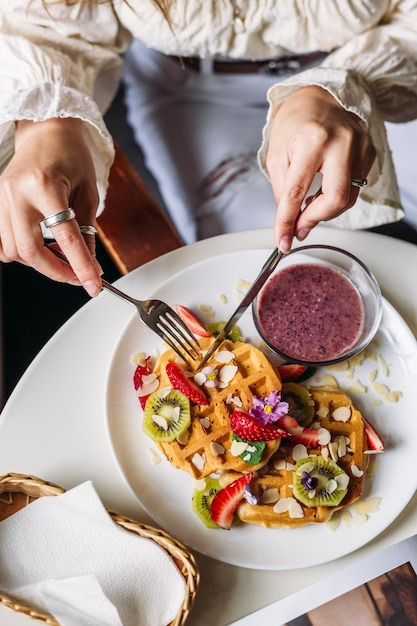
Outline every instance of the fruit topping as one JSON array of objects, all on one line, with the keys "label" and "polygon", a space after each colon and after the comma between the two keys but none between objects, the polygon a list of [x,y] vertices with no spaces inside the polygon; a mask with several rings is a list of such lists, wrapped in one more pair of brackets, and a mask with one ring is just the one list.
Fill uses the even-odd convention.
[{"label": "fruit topping", "polygon": [[188,308],[182,305],[176,305],[175,309],[179,316],[191,331],[194,334],[201,337],[210,337],[211,334],[204,325],[202,321]]},{"label": "fruit topping", "polygon": [[221,488],[218,478],[210,478],[208,477],[197,482],[196,486],[193,492],[192,501],[192,509],[209,529],[218,527],[218,523],[214,522],[210,515],[210,509],[213,498],[221,489]]},{"label": "fruit topping", "polygon": [[[219,322],[215,322],[207,324],[207,328],[214,337],[216,337],[224,327],[226,323],[224,320]],[[231,330],[227,336],[227,338],[233,342],[237,341],[241,338],[241,334],[240,330],[238,326],[234,326]]]},{"label": "fruit topping", "polygon": [[163,388],[158,390],[149,396],[145,406],[142,427],[145,433],[152,439],[156,441],[172,442],[182,433],[190,427],[191,423],[189,399],[183,394],[175,389],[167,388]]},{"label": "fruit topping", "polygon": [[367,437],[368,449],[366,452],[369,454],[374,453],[380,453],[385,450],[385,446],[383,441],[380,436],[375,429],[362,414],[362,418],[365,426],[365,432]]},{"label": "fruit topping", "polygon": [[157,390],[159,386],[159,381],[157,375],[152,370],[149,363],[151,357],[149,356],[136,366],[133,378],[133,383],[142,408],[144,409],[147,400],[150,394]]},{"label": "fruit topping", "polygon": [[308,426],[313,421],[314,415],[314,402],[313,402],[310,394],[306,388],[294,382],[288,382],[283,384],[281,391],[282,400],[289,404],[288,414],[295,418],[302,426]]},{"label": "fruit topping", "polygon": [[191,373],[187,371],[183,365],[176,362],[168,362],[166,366],[166,373],[173,387],[189,398],[193,403],[200,405],[208,405],[209,403],[207,398],[203,391],[196,383],[193,379]]},{"label": "fruit topping", "polygon": [[247,412],[235,409],[230,418],[231,429],[237,436],[246,441],[267,441],[279,439],[283,437],[288,437],[289,433],[285,430],[271,423],[264,424]]},{"label": "fruit topping", "polygon": [[311,429],[301,426],[296,419],[289,415],[285,415],[279,421],[279,425],[283,427],[289,433],[291,441],[295,444],[301,444],[307,447],[314,448],[326,445],[330,442],[331,438],[330,432],[326,428]]},{"label": "fruit topping", "polygon": [[307,366],[296,364],[290,363],[286,363],[281,365],[277,366],[277,369],[281,379],[282,383],[296,381],[301,378],[308,368]]},{"label": "fruit topping", "polygon": [[349,477],[335,462],[328,458],[321,456],[300,459],[295,466],[293,476],[293,496],[307,507],[313,507],[324,506],[329,507],[338,506],[346,495],[349,482]]},{"label": "fruit topping", "polygon": [[210,508],[210,515],[212,520],[219,526],[228,530],[231,528],[236,510],[239,504],[245,495],[245,489],[254,475],[250,473],[241,476],[221,490],[213,497]]}]

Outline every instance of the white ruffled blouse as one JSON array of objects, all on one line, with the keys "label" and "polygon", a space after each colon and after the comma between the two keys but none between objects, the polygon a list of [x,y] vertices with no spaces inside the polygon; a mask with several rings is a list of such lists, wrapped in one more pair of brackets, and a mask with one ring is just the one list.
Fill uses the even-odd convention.
[{"label": "white ruffled blouse", "polygon": [[150,0],[115,0],[106,2],[66,4],[63,0],[0,0],[0,172],[13,153],[14,122],[21,119],[43,120],[53,117],[75,117],[84,120],[86,136],[94,159],[100,196],[105,197],[109,169],[113,159],[113,144],[102,118],[117,89],[122,69],[122,54],[134,36],[149,46],[171,55],[257,59],[268,59],[288,53],[304,53],[320,50],[330,53],[320,67],[304,71],[274,86],[267,95],[270,104],[262,145],[259,152],[261,167],[265,168],[265,156],[271,121],[280,104],[300,85],[315,84],[326,88],[346,109],[359,115],[367,125],[377,151],[377,159],[368,178],[370,185],[361,191],[356,211],[348,211],[342,217],[350,228],[361,228],[399,219],[402,214],[397,186],[383,121],[402,122],[417,118],[417,0],[205,0],[172,0],[171,28]]}]

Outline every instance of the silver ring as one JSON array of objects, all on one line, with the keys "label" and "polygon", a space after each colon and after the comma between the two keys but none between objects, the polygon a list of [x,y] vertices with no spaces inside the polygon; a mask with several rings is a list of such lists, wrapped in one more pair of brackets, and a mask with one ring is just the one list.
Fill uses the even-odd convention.
[{"label": "silver ring", "polygon": [[81,225],[80,228],[81,233],[85,235],[93,235],[93,236],[97,234],[97,230],[94,226],[90,225]]},{"label": "silver ring", "polygon": [[367,179],[356,178],[352,178],[351,180],[351,184],[352,186],[361,188],[367,185],[368,183]]},{"label": "silver ring", "polygon": [[64,210],[45,218],[41,221],[47,229],[57,225],[73,219],[74,219],[76,215],[74,210],[71,208],[67,208],[69,209]]}]

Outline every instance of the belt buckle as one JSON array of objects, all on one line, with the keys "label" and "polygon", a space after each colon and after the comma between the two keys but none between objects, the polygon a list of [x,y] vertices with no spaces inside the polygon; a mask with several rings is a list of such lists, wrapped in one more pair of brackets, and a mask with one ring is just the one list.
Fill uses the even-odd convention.
[{"label": "belt buckle", "polygon": [[261,65],[258,73],[268,75],[274,75],[278,76],[290,73],[295,73],[299,72],[301,68],[301,64],[299,60],[293,57],[280,57],[282,58],[273,59],[268,61]]}]

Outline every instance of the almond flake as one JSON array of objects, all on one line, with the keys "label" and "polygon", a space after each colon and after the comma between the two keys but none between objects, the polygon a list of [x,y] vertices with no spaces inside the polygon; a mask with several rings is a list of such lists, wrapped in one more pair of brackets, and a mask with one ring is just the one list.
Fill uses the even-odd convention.
[{"label": "almond flake", "polygon": [[190,435],[190,433],[188,429],[180,433],[176,438],[177,442],[182,445],[186,445],[188,442]]},{"label": "almond flake", "polygon": [[368,375],[368,379],[371,383],[375,381],[377,376],[377,369],[373,369]]},{"label": "almond flake", "polygon": [[381,499],[380,497],[371,497],[373,498],[360,499],[351,505],[351,509],[353,509],[355,513],[360,514],[364,514],[368,515],[375,512],[379,510]]},{"label": "almond flake", "polygon": [[372,386],[373,390],[378,394],[382,396],[387,396],[390,390],[389,389],[386,385],[379,383],[374,383]]},{"label": "almond flake", "polygon": [[322,378],[322,380],[324,385],[333,387],[338,388],[338,383],[336,379],[332,376],[328,375],[324,375]]},{"label": "almond flake", "polygon": [[203,312],[210,312],[212,310],[212,306],[210,305],[200,304],[199,306],[199,310],[201,310]]},{"label": "almond flake", "polygon": [[348,394],[353,395],[360,395],[366,392],[367,391],[367,387],[357,379],[355,379],[352,384],[347,390]]},{"label": "almond flake", "polygon": [[206,376],[203,372],[199,372],[195,374],[193,378],[194,381],[197,385],[202,386],[206,380]]},{"label": "almond flake", "polygon": [[342,407],[338,407],[332,411],[332,417],[335,421],[346,422],[350,419],[351,415],[351,411],[350,407],[344,406],[340,406]]},{"label": "almond flake", "polygon": [[208,430],[211,426],[211,422],[209,418],[207,417],[203,417],[199,419],[200,423],[204,429]]},{"label": "almond flake", "polygon": [[267,488],[262,494],[260,498],[261,503],[264,504],[273,504],[277,502],[279,500],[280,496],[278,488]]},{"label": "almond flake", "polygon": [[159,386],[159,380],[156,378],[154,381],[142,386],[137,389],[137,397],[139,398],[147,396],[151,394],[157,390]]},{"label": "almond flake", "polygon": [[296,462],[300,459],[305,458],[309,456],[308,453],[306,446],[302,444],[296,444],[293,448],[292,452],[292,456],[295,463]]},{"label": "almond flake", "polygon": [[225,365],[220,369],[219,374],[219,378],[221,382],[221,383],[225,383],[227,384],[232,381],[236,374],[239,368],[235,365]]},{"label": "almond flake", "polygon": [[323,428],[319,428],[318,432],[319,436],[319,444],[322,445],[326,445],[330,442],[331,438],[331,434],[330,433],[327,429]]},{"label": "almond flake", "polygon": [[329,408],[325,406],[322,406],[317,412],[316,410],[316,415],[321,418],[327,418],[329,412]]},{"label": "almond flake", "polygon": [[131,363],[136,366],[140,365],[145,366],[146,362],[146,354],[143,352],[136,352],[138,353],[134,353],[131,357]]},{"label": "almond flake", "polygon": [[235,457],[239,456],[245,452],[248,446],[248,442],[233,440],[230,449],[230,453]]},{"label": "almond flake", "polygon": [[343,361],[332,365],[327,365],[326,368],[327,370],[338,371],[343,371],[347,370],[349,366],[347,361]]},{"label": "almond flake", "polygon": [[219,456],[225,453],[225,449],[223,445],[213,440],[210,444],[210,449],[213,455],[215,456]]},{"label": "almond flake", "polygon": [[329,443],[328,447],[330,454],[331,457],[334,462],[337,462],[339,457],[338,454],[338,444],[336,441],[332,441],[334,442]]},{"label": "almond flake", "polygon": [[385,401],[388,402],[392,402],[394,403],[399,401],[399,400],[402,396],[403,395],[401,391],[391,391],[393,392],[389,392],[384,398]]},{"label": "almond flake", "polygon": [[388,365],[385,359],[382,354],[378,354],[378,360],[380,364],[381,368],[380,369],[381,373],[385,376],[389,376],[389,370]]},{"label": "almond flake", "polygon": [[215,357],[214,357],[217,362],[226,364],[233,360],[235,356],[233,352],[226,350],[220,350],[220,351],[216,353]]},{"label": "almond flake", "polygon": [[218,294],[217,296],[217,300],[221,303],[223,304],[227,303],[227,298],[225,294]]},{"label": "almond flake", "polygon": [[168,421],[163,417],[157,414],[153,414],[152,417],[153,422],[159,426],[161,428],[166,431],[168,428]]},{"label": "almond flake", "polygon": [[202,455],[198,453],[195,453],[192,458],[191,461],[192,463],[196,468],[197,469],[201,471],[204,467],[206,461],[204,453],[203,455]]},{"label": "almond flake", "polygon": [[159,464],[162,460],[161,458],[153,448],[149,448],[148,450],[150,455],[150,459],[152,464],[155,465]]},{"label": "almond flake", "polygon": [[226,400],[226,404],[234,404],[235,406],[242,407],[243,405],[243,403],[240,397],[232,394],[229,394]]},{"label": "almond flake", "polygon": [[358,466],[354,464],[352,464],[351,467],[351,471],[352,475],[359,478],[359,477],[363,476],[364,473],[362,469],[361,471]]}]

